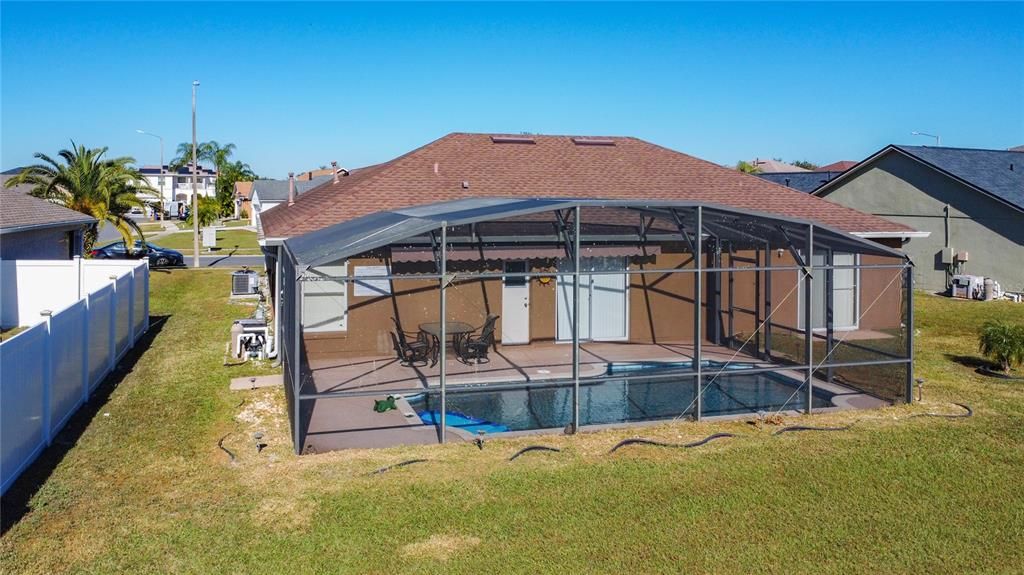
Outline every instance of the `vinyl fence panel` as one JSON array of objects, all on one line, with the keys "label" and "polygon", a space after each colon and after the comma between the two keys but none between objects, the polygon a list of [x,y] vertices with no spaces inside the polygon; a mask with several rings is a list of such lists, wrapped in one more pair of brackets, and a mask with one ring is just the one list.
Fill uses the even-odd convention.
[{"label": "vinyl fence panel", "polygon": [[115,282],[116,300],[115,308],[116,312],[115,342],[116,348],[115,359],[119,360],[128,350],[132,343],[132,326],[131,317],[132,309],[131,276],[130,272],[117,278]]},{"label": "vinyl fence panel", "polygon": [[44,357],[48,327],[43,322],[0,344],[0,429],[2,436],[0,449],[0,491],[5,491],[10,484],[38,454],[45,445],[43,406]]},{"label": "vinyl fence panel", "polygon": [[[22,306],[31,299],[35,318],[23,313],[17,320],[33,326],[0,344],[0,467],[0,492],[4,492],[49,443],[91,393],[148,328],[148,267],[146,263],[76,262],[69,265],[65,262],[44,262],[20,267],[4,264],[4,270],[17,272],[18,285],[6,278],[4,286],[31,293],[36,283],[56,281],[63,272],[65,294],[48,291],[53,297],[44,301],[53,308],[41,307],[43,301],[31,295],[8,304]],[[71,298],[69,284],[75,293],[86,285],[90,288],[82,299]]]},{"label": "vinyl fence panel", "polygon": [[82,334],[87,318],[86,300],[80,300],[69,307],[53,315],[50,321],[50,358],[52,369],[50,399],[51,417],[51,436],[59,431],[81,403],[83,399],[83,384],[86,380],[86,364],[83,360],[83,345]]},{"label": "vinyl fence panel", "polygon": [[113,299],[114,289],[111,284],[88,295],[89,349],[89,382],[90,392],[101,382],[111,367],[112,342],[110,336],[113,320]]}]

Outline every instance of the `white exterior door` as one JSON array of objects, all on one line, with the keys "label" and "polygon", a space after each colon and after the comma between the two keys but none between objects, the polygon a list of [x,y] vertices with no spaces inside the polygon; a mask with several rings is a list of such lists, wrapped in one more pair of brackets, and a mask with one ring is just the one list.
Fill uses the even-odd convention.
[{"label": "white exterior door", "polygon": [[[525,344],[530,342],[530,331],[529,316],[530,312],[529,281],[527,277],[505,277],[503,280],[501,330],[501,341],[502,345],[515,344]],[[504,269],[506,273],[527,273],[528,269],[525,261],[510,261],[505,263]]]},{"label": "white exterior door", "polygon": [[[325,281],[307,281],[299,282],[303,293],[302,312],[303,331],[308,332],[322,332],[347,331],[347,283],[342,281],[323,280]],[[319,278],[347,276],[348,262],[343,262],[310,268],[309,273]]]},{"label": "white exterior door", "polygon": [[[854,269],[834,269],[833,274],[833,327],[837,330],[849,330],[858,328],[859,303],[858,272]],[[812,286],[812,328],[816,330],[825,330],[826,324],[825,274],[822,270],[815,274]],[[833,253],[833,266],[851,266],[856,264],[856,255],[847,253]],[[798,290],[799,310],[799,325],[802,330],[804,325],[803,310],[803,288]],[[814,266],[824,266],[826,262],[824,254],[815,254],[812,261]]]},{"label": "white exterior door", "polygon": [[[581,273],[580,277],[579,336],[581,340],[620,340],[628,338],[628,301],[627,294],[628,276],[624,274],[599,274]],[[559,277],[557,284],[557,340],[571,342],[572,338],[573,282],[572,277]],[[622,270],[625,263],[624,259],[615,257],[581,258],[581,272]],[[572,270],[572,261],[564,259],[559,261],[558,271],[567,272]]]}]

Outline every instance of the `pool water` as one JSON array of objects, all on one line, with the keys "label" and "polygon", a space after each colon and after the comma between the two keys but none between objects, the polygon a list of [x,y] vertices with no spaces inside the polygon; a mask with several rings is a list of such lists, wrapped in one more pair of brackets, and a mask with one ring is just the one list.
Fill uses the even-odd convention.
[{"label": "pool water", "polygon": [[[607,380],[590,384],[580,383],[580,425],[593,425],[668,419],[692,413],[695,390],[688,364],[624,364],[610,366],[608,374],[627,372],[634,376],[649,372],[658,379]],[[461,427],[475,433],[480,429],[488,433],[565,427],[572,419],[572,384],[508,390],[489,390],[484,386],[470,390],[449,390],[447,400],[449,426]],[[741,373],[751,364],[729,364],[728,372],[720,375],[704,390],[702,415],[709,416],[803,408],[806,390],[797,391],[801,381],[776,373]],[[440,399],[436,391],[409,398],[409,402],[425,423],[436,424]],[[832,393],[815,388],[812,405],[816,408],[832,406]],[[716,371],[724,365],[705,361],[706,366]],[[670,376],[677,371],[680,377]]]}]

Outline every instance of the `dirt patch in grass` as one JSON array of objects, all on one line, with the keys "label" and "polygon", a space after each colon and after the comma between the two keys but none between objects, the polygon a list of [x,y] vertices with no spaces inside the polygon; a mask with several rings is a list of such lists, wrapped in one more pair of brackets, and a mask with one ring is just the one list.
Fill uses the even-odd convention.
[{"label": "dirt patch in grass", "polygon": [[457,553],[473,548],[479,545],[481,541],[478,537],[455,535],[434,535],[425,540],[405,545],[401,551],[404,556],[414,559],[431,559],[444,562]]}]

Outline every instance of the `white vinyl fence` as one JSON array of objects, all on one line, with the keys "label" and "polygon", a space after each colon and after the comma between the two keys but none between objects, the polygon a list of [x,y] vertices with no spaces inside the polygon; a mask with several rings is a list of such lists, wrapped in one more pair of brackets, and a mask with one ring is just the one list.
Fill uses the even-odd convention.
[{"label": "white vinyl fence", "polygon": [[[149,271],[147,262],[96,262],[89,260],[66,266],[64,262],[48,262],[55,265],[47,266],[37,262],[25,267],[30,273],[19,274],[17,288],[29,292],[21,301],[32,300],[41,289],[30,289],[42,278],[62,284],[49,294],[54,309],[43,309],[38,312],[33,326],[0,344],[0,493],[4,492],[50,443],[63,426],[149,327]],[[61,289],[69,294],[77,291],[78,286],[84,286],[83,297],[68,302],[52,292]],[[3,262],[3,272],[9,272],[12,264],[25,262]],[[28,317],[20,317],[21,326],[28,324]],[[5,277],[4,289],[11,289]],[[61,278],[61,269],[68,272]]]}]

